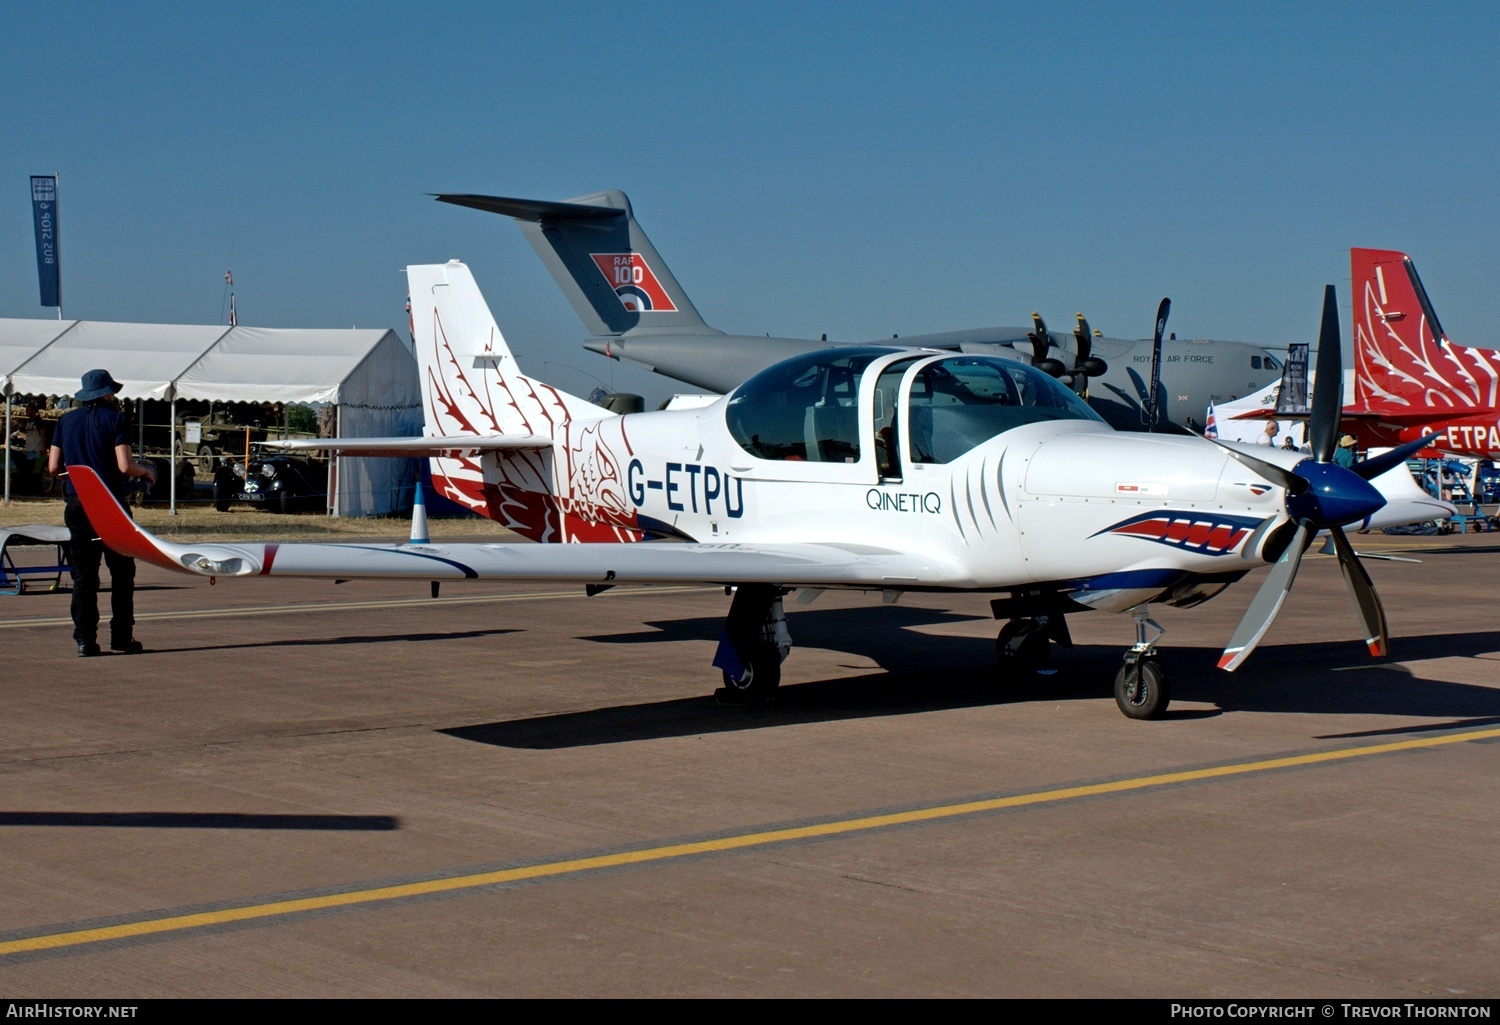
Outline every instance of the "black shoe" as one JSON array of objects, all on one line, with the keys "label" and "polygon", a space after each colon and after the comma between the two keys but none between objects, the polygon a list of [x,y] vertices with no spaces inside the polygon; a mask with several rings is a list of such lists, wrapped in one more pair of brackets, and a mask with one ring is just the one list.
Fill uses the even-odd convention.
[{"label": "black shoe", "polygon": [[77,650],[79,657],[91,657],[98,656],[102,653],[99,645],[95,642],[77,642]]},{"label": "black shoe", "polygon": [[115,642],[111,641],[111,650],[118,653],[127,654],[136,654],[144,651],[144,647],[142,643],[132,638],[125,641]]}]

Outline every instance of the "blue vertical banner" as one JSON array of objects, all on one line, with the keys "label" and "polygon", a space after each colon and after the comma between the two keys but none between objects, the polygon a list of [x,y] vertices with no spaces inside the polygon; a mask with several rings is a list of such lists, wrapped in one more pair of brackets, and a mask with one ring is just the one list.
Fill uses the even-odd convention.
[{"label": "blue vertical banner", "polygon": [[40,305],[46,307],[60,307],[60,261],[58,232],[57,175],[30,176],[34,217],[40,296]]}]

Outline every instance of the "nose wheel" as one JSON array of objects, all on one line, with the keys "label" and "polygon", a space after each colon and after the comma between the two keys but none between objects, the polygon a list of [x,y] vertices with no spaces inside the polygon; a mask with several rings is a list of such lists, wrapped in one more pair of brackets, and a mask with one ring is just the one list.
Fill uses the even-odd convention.
[{"label": "nose wheel", "polygon": [[1156,643],[1166,631],[1150,617],[1147,605],[1131,610],[1137,633],[1137,643],[1124,655],[1124,664],[1116,675],[1114,689],[1117,705],[1126,716],[1135,719],[1156,719],[1164,715],[1170,701],[1170,687],[1165,673],[1157,656]]}]

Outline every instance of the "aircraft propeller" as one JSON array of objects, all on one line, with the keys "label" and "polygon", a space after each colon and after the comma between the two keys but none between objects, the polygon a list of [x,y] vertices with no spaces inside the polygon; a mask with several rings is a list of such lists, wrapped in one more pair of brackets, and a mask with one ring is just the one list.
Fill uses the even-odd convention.
[{"label": "aircraft propeller", "polygon": [[1078,325],[1074,332],[1076,343],[1075,361],[1071,374],[1071,385],[1076,394],[1086,399],[1088,391],[1087,378],[1105,375],[1108,367],[1104,360],[1091,355],[1092,341],[1100,333],[1091,331],[1086,319],[1080,311],[1076,316]]},{"label": "aircraft propeller", "polygon": [[1035,327],[1035,331],[1027,333],[1032,345],[1032,366],[1057,379],[1067,374],[1067,367],[1060,361],[1048,355],[1051,342],[1049,333],[1043,320],[1037,312],[1033,311],[1032,315]]},{"label": "aircraft propeller", "polygon": [[1368,481],[1389,470],[1432,440],[1427,437],[1346,468],[1333,461],[1342,406],[1342,369],[1341,342],[1334,286],[1328,285],[1325,294],[1310,418],[1311,456],[1289,470],[1213,441],[1244,465],[1286,490],[1286,520],[1294,530],[1234,633],[1218,664],[1220,668],[1232,672],[1250,655],[1273,622],[1291,588],[1303,556],[1317,531],[1327,530],[1366,633],[1366,644],[1372,656],[1383,656],[1387,649],[1387,625],[1382,606],[1371,580],[1344,533],[1343,526],[1364,519],[1382,507],[1386,501]]}]

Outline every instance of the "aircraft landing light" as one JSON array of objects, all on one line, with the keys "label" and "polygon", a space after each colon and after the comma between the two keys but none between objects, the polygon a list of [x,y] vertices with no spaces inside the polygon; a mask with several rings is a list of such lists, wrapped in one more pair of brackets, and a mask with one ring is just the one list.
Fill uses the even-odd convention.
[{"label": "aircraft landing light", "polygon": [[362,888],[123,922],[111,925],[32,935],[0,941],[0,958],[108,943],[313,912],[570,876],[620,867],[667,862],[683,858],[743,851],[783,844],[845,837],[882,829],[953,820],[995,812],[1236,777],[1464,743],[1500,738],[1499,727],[1369,745],[1350,747],[1127,778],[948,804],[658,845],[448,877],[438,876],[395,885]]}]

